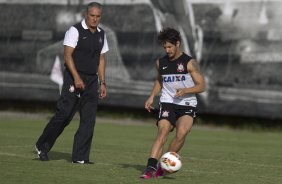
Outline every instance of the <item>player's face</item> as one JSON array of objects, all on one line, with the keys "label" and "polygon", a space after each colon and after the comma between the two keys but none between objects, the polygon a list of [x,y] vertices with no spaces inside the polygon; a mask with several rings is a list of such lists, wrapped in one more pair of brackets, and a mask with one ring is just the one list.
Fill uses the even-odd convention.
[{"label": "player's face", "polygon": [[179,51],[179,44],[177,41],[176,45],[173,44],[169,42],[165,42],[163,45],[163,47],[170,60],[172,60],[176,58]]},{"label": "player's face", "polygon": [[102,10],[96,7],[91,7],[93,8],[89,8],[85,15],[85,18],[87,26],[91,29],[96,29],[100,22],[102,11]]}]

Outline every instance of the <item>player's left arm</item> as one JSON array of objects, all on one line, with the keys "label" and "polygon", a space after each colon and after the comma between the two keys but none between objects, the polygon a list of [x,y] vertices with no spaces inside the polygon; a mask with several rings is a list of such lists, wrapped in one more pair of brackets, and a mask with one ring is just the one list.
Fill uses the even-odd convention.
[{"label": "player's left arm", "polygon": [[200,72],[200,67],[198,63],[195,59],[193,59],[189,61],[187,65],[187,69],[191,76],[195,84],[193,87],[186,88],[182,89],[177,89],[176,96],[176,97],[180,97],[184,95],[185,94],[193,94],[200,93],[204,91],[205,91],[205,80],[203,75],[201,71]]}]

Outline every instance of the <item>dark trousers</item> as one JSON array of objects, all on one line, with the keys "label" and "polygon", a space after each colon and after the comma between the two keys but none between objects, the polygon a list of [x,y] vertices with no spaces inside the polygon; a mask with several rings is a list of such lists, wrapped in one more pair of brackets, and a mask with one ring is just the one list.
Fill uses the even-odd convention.
[{"label": "dark trousers", "polygon": [[55,115],[51,119],[44,129],[42,134],[39,138],[36,144],[39,150],[46,152],[49,152],[53,146],[56,140],[63,131],[65,127],[69,124],[73,117],[76,112],[79,111],[80,117],[80,122],[79,127],[75,134],[74,139],[73,145],[72,160],[89,160],[90,151],[96,118],[97,107],[98,101],[98,79],[97,75],[91,75],[79,74],[85,84],[85,90],[81,92],[79,98],[77,92],[73,91],[74,83],[73,79],[69,71],[65,69],[64,76],[64,83],[62,89],[61,95],[57,103]]}]

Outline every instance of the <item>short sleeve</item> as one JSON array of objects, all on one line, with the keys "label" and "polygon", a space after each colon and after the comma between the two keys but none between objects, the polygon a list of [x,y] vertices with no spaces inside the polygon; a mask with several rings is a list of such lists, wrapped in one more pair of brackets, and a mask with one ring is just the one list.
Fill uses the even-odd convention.
[{"label": "short sleeve", "polygon": [[63,43],[63,45],[68,46],[74,48],[76,47],[78,40],[79,35],[78,30],[74,27],[73,26],[67,31],[66,31]]},{"label": "short sleeve", "polygon": [[107,41],[106,34],[104,34],[104,43],[103,47],[101,51],[101,54],[103,54],[107,52],[108,50],[109,52],[108,42]]}]

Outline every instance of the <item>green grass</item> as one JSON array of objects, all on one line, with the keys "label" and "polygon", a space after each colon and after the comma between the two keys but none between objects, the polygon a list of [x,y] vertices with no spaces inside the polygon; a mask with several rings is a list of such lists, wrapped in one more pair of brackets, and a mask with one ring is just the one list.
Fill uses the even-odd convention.
[{"label": "green grass", "polygon": [[[161,179],[155,179],[143,181],[138,178],[144,168],[150,148],[156,132],[156,128],[153,121],[149,124],[135,124],[133,119],[132,124],[110,123],[103,119],[99,119],[96,125],[91,154],[91,159],[96,163],[93,165],[79,165],[70,163],[73,136],[78,126],[78,121],[74,120],[64,131],[49,154],[50,161],[46,162],[41,162],[36,158],[33,145],[50,117],[40,116],[35,118],[12,116],[2,116],[0,122],[0,184],[7,184],[23,183],[27,184],[38,183],[42,184],[65,183],[75,184],[80,183],[86,184],[91,183],[101,184],[112,183],[116,184],[147,183],[171,183],[176,184],[180,183],[199,184],[276,184],[281,183],[282,179],[281,169],[282,171],[282,136],[281,132],[260,131],[236,130],[221,128],[213,128],[195,125],[189,135],[186,143],[180,153],[182,157],[183,166],[180,171],[165,178]],[[124,121],[119,118],[118,122]]]}]

